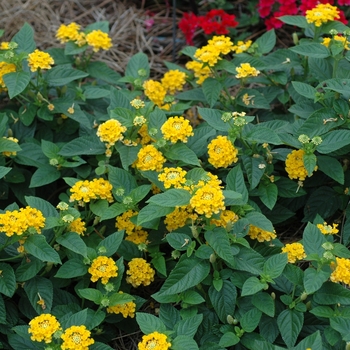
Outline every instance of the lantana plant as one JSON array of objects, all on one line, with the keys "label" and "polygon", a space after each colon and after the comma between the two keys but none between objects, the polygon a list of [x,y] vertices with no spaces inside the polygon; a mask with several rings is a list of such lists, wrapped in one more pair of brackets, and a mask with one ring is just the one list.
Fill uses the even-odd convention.
[{"label": "lantana plant", "polygon": [[56,37],[63,45],[43,51],[37,49],[30,25],[25,24],[9,43],[1,43],[0,61],[1,88],[0,141],[1,210],[0,219],[0,340],[4,348],[20,350],[37,349],[113,349],[113,341],[120,332],[138,334],[138,350],[308,349],[343,349],[349,346],[350,265],[349,174],[349,43],[350,29],[338,21],[339,9],[332,7],[332,17],[314,16],[317,6],[304,16],[280,16],[284,23],[299,27],[303,33],[291,48],[277,48],[275,30],[268,31],[254,41],[238,43],[228,36],[216,35],[202,47],[185,47],[181,53],[189,58],[185,67],[165,62],[168,71],[160,78],[153,78],[147,55],[139,53],[130,58],[124,76],[120,75],[98,60],[99,50],[108,50],[112,45],[106,21],[95,23],[83,29],[76,23],[60,26]]}]

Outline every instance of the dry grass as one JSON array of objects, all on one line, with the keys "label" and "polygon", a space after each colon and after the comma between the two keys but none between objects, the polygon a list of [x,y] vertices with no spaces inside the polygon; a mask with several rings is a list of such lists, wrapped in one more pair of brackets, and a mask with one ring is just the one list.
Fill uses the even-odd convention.
[{"label": "dry grass", "polygon": [[[10,40],[26,21],[34,28],[36,41],[38,48],[43,49],[60,46],[59,42],[55,38],[55,33],[60,24],[67,24],[73,21],[83,26],[99,21],[107,20],[110,24],[110,33],[114,46],[110,51],[99,53],[98,59],[105,62],[113,69],[121,73],[123,72],[128,61],[132,55],[138,52],[144,52],[148,55],[154,75],[165,71],[164,60],[172,61],[173,42],[172,37],[173,24],[172,13],[172,8],[156,2],[152,7],[144,8],[144,1],[116,0],[12,0],[10,1],[0,1],[0,28],[5,30],[4,41]],[[185,43],[182,36],[178,33],[177,45],[176,50],[181,49]],[[151,18],[155,21],[151,28],[147,29],[146,22]],[[177,11],[177,21],[181,15]]]}]

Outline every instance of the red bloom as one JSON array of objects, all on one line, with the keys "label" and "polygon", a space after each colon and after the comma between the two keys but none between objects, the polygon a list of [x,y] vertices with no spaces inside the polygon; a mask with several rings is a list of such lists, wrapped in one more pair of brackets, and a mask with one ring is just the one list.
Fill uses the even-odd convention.
[{"label": "red bloom", "polygon": [[184,34],[186,39],[186,43],[189,45],[193,45],[193,40],[195,32],[195,31],[199,26],[198,21],[199,23],[198,18],[195,14],[191,13],[184,13],[183,17],[180,21],[178,25],[181,30]]},{"label": "red bloom", "polygon": [[339,6],[343,6],[350,5],[350,0],[338,0],[338,4]]},{"label": "red bloom", "polygon": [[275,2],[275,0],[259,0],[258,6],[258,10],[260,17],[264,18],[268,16],[272,11],[272,8]]},{"label": "red bloom", "polygon": [[267,19],[266,18],[265,23],[267,30],[280,28],[282,27],[284,23],[278,19],[274,17],[271,17]]},{"label": "red bloom", "polygon": [[198,19],[199,26],[201,27],[206,34],[210,34],[214,33],[220,35],[229,33],[227,27],[236,27],[238,24],[235,19],[235,16],[227,13],[223,10],[219,9],[213,9],[208,12],[205,16],[199,16]]}]

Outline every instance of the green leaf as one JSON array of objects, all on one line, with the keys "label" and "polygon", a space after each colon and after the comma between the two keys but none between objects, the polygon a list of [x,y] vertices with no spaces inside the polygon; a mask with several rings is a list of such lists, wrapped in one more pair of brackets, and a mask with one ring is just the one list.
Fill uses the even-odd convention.
[{"label": "green leaf", "polygon": [[266,283],[262,283],[257,277],[253,276],[251,277],[250,277],[244,282],[241,295],[243,296],[247,296],[252,295],[257,293],[266,287]]},{"label": "green leaf", "polygon": [[109,295],[110,306],[115,306],[115,305],[128,303],[136,299],[132,296],[126,293],[122,293],[116,292],[117,293],[113,293],[110,297]]},{"label": "green leaf", "polygon": [[135,117],[134,112],[127,108],[117,107],[112,110],[110,110],[110,115],[111,119],[113,119],[117,120],[124,126],[129,128],[133,126],[133,121]]},{"label": "green leaf", "polygon": [[276,35],[274,29],[273,29],[266,32],[262,35],[258,37],[254,44],[256,44],[258,47],[258,51],[263,54],[269,53],[275,47],[276,43]]},{"label": "green leaf", "polygon": [[263,127],[261,124],[257,124],[259,125],[254,125],[249,132],[244,132],[242,136],[250,142],[265,143],[273,144],[276,145],[280,145],[282,142],[277,133],[274,131],[268,128]]},{"label": "green leaf", "polygon": [[312,100],[314,100],[316,95],[317,90],[315,88],[308,84],[301,82],[296,81],[292,81],[291,83],[296,91],[298,93],[302,96],[303,96]]},{"label": "green leaf", "polygon": [[128,170],[129,166],[134,163],[137,158],[138,153],[142,146],[138,145],[133,147],[127,146],[121,143],[117,143],[115,146],[119,154],[122,164],[123,169]]},{"label": "green leaf", "polygon": [[185,335],[179,335],[174,339],[172,340],[171,345],[172,350],[185,350],[183,349],[190,350],[197,350],[199,349],[197,344],[194,339]]},{"label": "green leaf", "polygon": [[124,237],[124,232],[122,231],[117,231],[103,239],[98,245],[96,248],[97,252],[100,248],[104,251],[103,255],[109,257],[113,255],[118,249]]},{"label": "green leaf", "polygon": [[140,185],[131,191],[129,195],[133,200],[133,203],[137,203],[144,199],[147,195],[151,189],[151,185]]},{"label": "green leaf", "polygon": [[288,262],[287,254],[277,254],[272,256],[267,259],[264,265],[264,275],[268,275],[270,278],[274,279],[280,276]]},{"label": "green leaf", "polygon": [[175,249],[180,251],[184,251],[187,250],[188,245],[190,245],[192,241],[191,237],[187,234],[174,232],[169,232],[165,237],[165,238],[171,247]]},{"label": "green leaf", "polygon": [[142,78],[146,80],[149,76],[150,72],[148,57],[147,55],[141,52],[138,53],[132,56],[128,62],[125,72],[125,76],[130,77],[128,76],[135,78],[140,78],[139,71],[140,69],[144,69],[145,73]]},{"label": "green leaf", "polygon": [[265,183],[260,183],[258,190],[259,196],[261,200],[266,206],[268,208],[271,210],[273,209],[277,201],[278,191],[277,185],[273,183],[263,184]]},{"label": "green leaf", "polygon": [[176,324],[175,329],[177,336],[183,335],[192,338],[194,337],[197,331],[200,324],[202,323],[203,319],[203,314],[198,314],[191,317],[186,318],[183,320],[181,320]]},{"label": "green leaf", "polygon": [[32,256],[30,260],[29,260],[25,258],[22,260],[21,265],[17,268],[15,272],[16,280],[22,282],[26,281],[36,276],[41,269],[45,266],[45,263],[33,257]]},{"label": "green leaf", "polygon": [[211,109],[216,103],[220,95],[221,91],[223,87],[220,81],[214,78],[209,77],[203,82],[202,86],[203,92],[205,96],[207,102],[210,106]]},{"label": "green leaf", "polygon": [[53,286],[51,281],[43,277],[37,276],[27,281],[24,285],[24,290],[28,298],[30,303],[37,313],[40,314],[43,312],[43,307],[37,303],[41,297],[45,303],[46,309],[45,307],[46,312],[50,312],[52,307],[53,299]]},{"label": "green leaf", "polygon": [[225,332],[221,338],[220,337],[219,345],[223,347],[228,347],[233,346],[239,343],[240,341],[240,339],[235,333],[231,332]]},{"label": "green leaf", "polygon": [[88,45],[86,44],[82,46],[80,46],[75,43],[71,41],[69,41],[65,43],[64,54],[67,56],[80,54],[81,53],[85,51],[88,47]]},{"label": "green leaf", "polygon": [[104,62],[95,61],[89,63],[86,69],[87,73],[94,78],[102,80],[110,84],[117,84],[117,81],[121,78],[120,74],[119,74],[112,69],[108,67],[108,65]]},{"label": "green leaf", "polygon": [[235,191],[242,194],[242,199],[245,203],[247,202],[249,197],[247,188],[246,187],[242,170],[239,164],[231,169],[227,175],[226,180],[226,185],[227,183],[226,189],[229,190]]},{"label": "green leaf", "polygon": [[292,15],[294,16],[287,15],[285,16],[278,17],[278,19],[287,24],[299,27],[300,28],[306,28],[308,25],[307,20],[306,22],[305,16],[298,16]]},{"label": "green leaf", "polygon": [[127,171],[123,169],[115,167],[109,165],[108,168],[108,179],[116,190],[120,188],[124,190],[124,195],[129,195],[129,194],[133,189],[137,188],[137,183],[134,177]]},{"label": "green leaf", "polygon": [[64,320],[63,322],[61,319],[61,325],[63,329],[66,329],[74,325],[75,326],[86,325],[87,319],[87,315],[88,309],[84,309],[80,311],[71,315],[65,319]]},{"label": "green leaf", "polygon": [[88,73],[75,69],[69,64],[64,64],[52,68],[52,69],[48,70],[46,74],[45,75],[46,81],[49,86],[62,86],[66,85],[75,80],[81,79],[87,77]]},{"label": "green leaf", "polygon": [[139,211],[137,219],[137,225],[141,226],[145,223],[157,218],[159,218],[166,215],[171,213],[174,211],[174,207],[165,207],[151,203],[151,204],[145,206]]},{"label": "green leaf", "polygon": [[44,217],[59,217],[59,215],[57,212],[56,208],[49,202],[41,198],[32,196],[25,196],[26,203],[33,208],[35,208],[39,210],[43,213]]},{"label": "green leaf", "polygon": [[105,344],[100,342],[96,342],[90,346],[90,350],[113,350],[113,348],[108,345]]},{"label": "green leaf", "polygon": [[13,169],[9,167],[0,166],[0,179],[4,178],[6,175],[7,174]]},{"label": "green leaf", "polygon": [[18,46],[15,50],[17,54],[23,53],[31,53],[35,50],[36,46],[36,44],[34,40],[34,31],[32,27],[28,23],[24,23],[24,24],[21,28],[13,37],[11,41],[17,42]]},{"label": "green leaf", "polygon": [[4,263],[0,263],[0,269],[1,273],[0,278],[0,293],[1,293],[11,298],[14,294],[16,289],[16,280],[14,271],[11,265]]},{"label": "green leaf", "polygon": [[58,254],[47,242],[45,236],[41,235],[32,235],[27,238],[24,244],[25,250],[30,254],[43,261],[44,261],[61,264],[61,262],[60,258]]},{"label": "green leaf", "polygon": [[248,156],[242,156],[243,164],[246,171],[251,190],[257,187],[259,183],[265,172],[266,164],[265,160],[262,157],[256,158]]},{"label": "green leaf", "polygon": [[77,258],[72,258],[64,263],[58,270],[55,276],[57,278],[63,278],[63,279],[76,277],[83,276],[88,273],[88,266],[84,264],[82,260]]},{"label": "green leaf", "polygon": [[95,304],[100,305],[103,295],[99,290],[91,288],[86,288],[84,289],[80,289],[78,290],[79,294],[81,297],[94,302]]},{"label": "green leaf", "polygon": [[73,232],[69,232],[61,236],[56,239],[56,242],[68,249],[74,252],[83,256],[83,257],[87,257],[87,247],[85,243],[81,237],[77,233]]},{"label": "green leaf", "polygon": [[13,72],[3,75],[3,79],[8,90],[8,92],[10,99],[11,99],[18,95],[24,91],[28,85],[31,77],[29,72],[19,71],[21,72]]},{"label": "green leaf", "polygon": [[267,315],[271,317],[274,317],[275,313],[275,302],[273,298],[272,298],[270,294],[263,292],[259,293],[255,293],[253,296],[252,300],[252,304],[258,309]]},{"label": "green leaf", "polygon": [[332,318],[334,315],[334,311],[331,307],[325,306],[317,306],[309,310],[311,311],[309,312],[318,317],[328,318]]},{"label": "green leaf", "polygon": [[323,45],[319,43],[315,43],[310,42],[302,44],[289,48],[292,51],[301,55],[310,57],[319,58],[326,58],[330,56],[330,52],[328,48]]},{"label": "green leaf", "polygon": [[173,305],[165,303],[161,303],[163,304],[160,304],[159,312],[159,316],[165,325],[167,329],[174,329],[175,324],[179,321],[180,321],[180,313]]},{"label": "green leaf", "polygon": [[232,265],[235,263],[235,259],[232,254],[230,243],[226,230],[223,228],[215,228],[214,230],[210,231],[209,230],[205,232],[205,239],[214,250],[218,256],[222,258],[225,261]]},{"label": "green leaf", "polygon": [[215,129],[215,130],[228,132],[229,128],[229,124],[226,123],[221,119],[223,112],[216,109],[198,107],[198,113],[209,125]]},{"label": "green leaf", "polygon": [[337,316],[330,319],[330,323],[331,327],[340,333],[344,341],[349,342],[350,340],[350,336],[349,332],[350,326],[350,318],[337,317]]},{"label": "green leaf", "polygon": [[318,169],[334,180],[341,184],[344,184],[344,171],[342,167],[342,166],[338,160],[332,157],[318,155],[317,158]]},{"label": "green leaf", "polygon": [[333,78],[333,79],[326,80],[322,82],[322,88],[326,90],[330,90],[338,92],[343,95],[346,99],[350,99],[349,85],[350,87],[350,79]]},{"label": "green leaf", "polygon": [[311,294],[320,289],[324,282],[328,280],[330,276],[332,271],[330,267],[328,266],[323,266],[321,269],[317,270],[315,268],[311,267],[307,268],[304,273],[304,285],[305,291],[307,294]]},{"label": "green leaf", "polygon": [[350,305],[350,291],[343,286],[332,282],[325,282],[320,289],[315,292],[313,298],[315,302],[321,305],[336,305],[334,304]]},{"label": "green leaf", "polygon": [[103,143],[99,141],[98,137],[90,136],[83,136],[74,139],[63,146],[59,153],[61,155],[67,157],[72,157],[78,155],[96,155],[105,153],[106,149]]},{"label": "green leaf", "polygon": [[264,257],[254,250],[249,248],[243,247],[241,247],[239,252],[235,258],[235,261],[234,268],[238,270],[250,272],[250,273],[259,275],[262,273],[263,269],[263,265],[265,261]]},{"label": "green leaf", "polygon": [[281,334],[283,340],[288,347],[292,347],[294,346],[299,335],[304,321],[304,317],[303,313],[294,310],[286,309],[279,314],[277,318],[277,324]]},{"label": "green leaf", "polygon": [[187,164],[195,165],[196,166],[200,166],[200,165],[199,161],[195,152],[182,143],[178,143],[176,144],[171,146],[169,150],[165,151],[164,154],[168,160],[179,160]]},{"label": "green leaf", "polygon": [[223,324],[227,323],[227,315],[234,315],[235,308],[237,295],[237,289],[230,280],[224,280],[221,290],[217,291],[213,286],[210,287],[208,293],[210,301],[212,304],[217,315]]},{"label": "green leaf", "polygon": [[311,176],[315,169],[317,161],[316,156],[313,154],[304,154],[303,157],[303,161],[305,169],[307,170],[308,176]]},{"label": "green leaf", "polygon": [[11,344],[12,349],[21,350],[40,350],[45,348],[39,343],[34,343],[30,338],[30,334],[28,334],[25,338],[21,335],[11,333],[9,334],[8,335],[8,339],[10,346]]},{"label": "green leaf", "polygon": [[240,319],[240,323],[241,327],[244,331],[249,333],[254,331],[257,327],[260,321],[262,314],[262,312],[256,308],[253,308],[244,314],[242,318]]},{"label": "green leaf", "polygon": [[160,333],[164,333],[166,331],[166,327],[161,319],[151,314],[147,313],[136,312],[136,320],[139,326],[141,331],[145,334],[149,334],[154,332],[156,331]]},{"label": "green leaf", "polygon": [[11,140],[5,138],[1,138],[0,141],[0,152],[7,152],[5,151],[14,152],[21,151],[21,147],[15,142]]},{"label": "green leaf", "polygon": [[[208,139],[213,137],[216,135],[216,131],[211,127],[205,123],[203,123],[194,129],[194,136],[190,137],[186,145],[194,152],[197,157],[200,157],[207,152],[208,140]],[[174,144],[177,145],[179,144]]]},{"label": "green leaf", "polygon": [[[127,210],[127,207],[123,204],[119,203],[115,203],[108,207],[108,206],[105,207],[105,211],[101,213],[101,221],[110,219],[115,218]],[[93,213],[97,214],[96,213],[96,207],[95,207],[91,209]],[[90,204],[90,209],[92,205],[93,204]]]},{"label": "green leaf", "polygon": [[110,91],[106,89],[101,88],[92,86],[86,86],[84,90],[84,95],[86,99],[98,99],[111,96],[110,95]]},{"label": "green leaf", "polygon": [[263,230],[270,232],[274,232],[274,228],[270,220],[269,220],[262,214],[258,212],[254,211],[247,214],[245,217],[249,222],[251,224]]},{"label": "green leaf", "polygon": [[308,223],[304,230],[303,237],[303,244],[305,252],[308,255],[312,254],[316,254],[321,257],[322,257],[325,250],[322,246],[326,241],[326,238],[316,226],[310,223]]},{"label": "green leaf", "polygon": [[157,194],[156,194],[146,201],[146,203],[149,203],[164,207],[172,207],[188,205],[190,201],[191,197],[191,195],[187,190],[179,189],[170,189],[163,193]]},{"label": "green leaf", "polygon": [[181,299],[184,303],[192,305],[196,305],[205,302],[205,300],[199,293],[192,290],[189,290],[182,293],[181,294]]},{"label": "green leaf", "polygon": [[29,188],[34,188],[43,186],[54,182],[60,178],[61,177],[61,173],[57,168],[50,165],[46,165],[48,166],[43,166],[37,169],[32,176],[30,182]]},{"label": "green leaf", "polygon": [[192,256],[193,257],[188,258],[185,256],[183,256],[171,272],[169,276],[161,288],[158,293],[160,297],[161,296],[171,295],[185,291],[198,284],[206,278],[208,274],[210,269],[210,265],[208,261],[201,260]]},{"label": "green leaf", "polygon": [[6,310],[5,303],[1,294],[0,295],[0,324],[5,324],[7,323],[6,318]]},{"label": "green leaf", "polygon": [[318,153],[327,154],[333,152],[349,144],[350,132],[350,130],[333,130],[335,131],[331,131],[322,137],[323,141],[317,148]]}]

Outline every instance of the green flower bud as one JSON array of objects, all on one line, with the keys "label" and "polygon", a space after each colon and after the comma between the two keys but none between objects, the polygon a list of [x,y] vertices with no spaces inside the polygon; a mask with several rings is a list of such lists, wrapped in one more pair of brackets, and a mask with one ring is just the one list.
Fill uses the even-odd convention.
[{"label": "green flower bud", "polygon": [[98,253],[101,255],[105,254],[107,251],[106,247],[104,246],[100,246],[98,249]]},{"label": "green flower bud", "polygon": [[223,113],[223,114],[221,118],[224,122],[228,122],[231,118],[232,120],[232,113],[228,112],[227,112]]},{"label": "green flower bud", "polygon": [[234,324],[235,319],[230,315],[227,315],[227,323],[230,324]]},{"label": "green flower bud", "polygon": [[332,35],[337,35],[338,33],[339,32],[335,29],[332,29],[328,32]]},{"label": "green flower bud", "polygon": [[104,285],[104,287],[107,292],[111,292],[115,290],[115,288],[113,284],[111,283],[106,283],[108,284]]},{"label": "green flower bud", "polygon": [[156,128],[150,128],[148,131],[149,135],[152,136],[156,135],[158,131]]},{"label": "green flower bud", "polygon": [[209,259],[210,263],[215,263],[216,261],[216,255],[217,254],[213,253],[211,254]]},{"label": "green flower bud", "polygon": [[302,143],[303,144],[304,144],[308,143],[310,139],[307,135],[303,134],[298,137],[298,141]]},{"label": "green flower bud", "polygon": [[129,196],[127,196],[123,198],[123,204],[128,205],[132,203],[133,203],[133,198]]},{"label": "green flower bud", "polygon": [[121,187],[119,188],[117,188],[115,192],[116,196],[123,196],[125,192],[125,189]]},{"label": "green flower bud", "polygon": [[103,298],[101,301],[101,305],[104,307],[110,306],[109,305],[110,302],[108,298]]},{"label": "green flower bud", "polygon": [[56,158],[52,158],[51,160],[50,158],[49,164],[53,166],[57,166],[59,163],[59,162]]},{"label": "green flower bud", "polygon": [[294,32],[292,35],[292,37],[294,45],[298,45],[299,40],[298,37],[297,33]]},{"label": "green flower bud", "polygon": [[138,78],[134,80],[134,85],[137,87],[142,87],[142,80]]},{"label": "green flower bud", "polygon": [[321,144],[322,142],[322,138],[320,136],[316,136],[312,138],[311,142],[315,145],[316,145],[316,146]]},{"label": "green flower bud", "polygon": [[68,204],[64,202],[60,202],[56,207],[58,209],[62,211],[68,210],[69,206]]},{"label": "green flower bud", "polygon": [[147,73],[146,69],[142,68],[137,71],[137,72],[140,77],[144,77],[148,74]]},{"label": "green flower bud", "polygon": [[74,217],[72,215],[68,214],[66,216],[65,214],[62,218],[63,221],[67,223],[70,223],[74,221]]},{"label": "green flower bud", "polygon": [[328,260],[330,260],[334,259],[334,255],[329,251],[327,251],[323,253],[323,257]]},{"label": "green flower bud", "polygon": [[174,260],[179,259],[181,255],[180,251],[176,250],[172,251],[171,255]]},{"label": "green flower bud", "polygon": [[309,295],[305,292],[303,292],[300,297],[301,302],[302,301],[306,300],[306,299],[308,296]]},{"label": "green flower bud", "polygon": [[323,248],[328,251],[329,250],[335,249],[334,248],[334,247],[332,243],[330,242],[326,242],[322,244],[322,248]]}]

